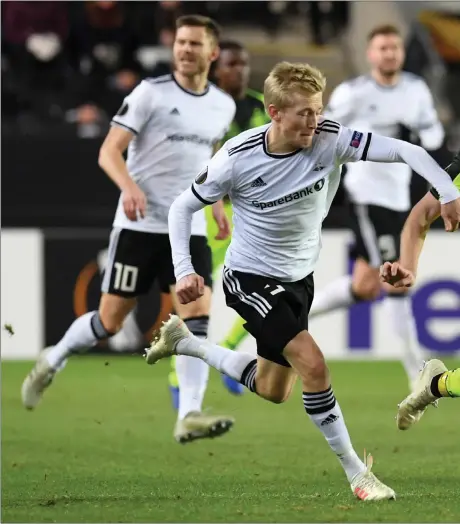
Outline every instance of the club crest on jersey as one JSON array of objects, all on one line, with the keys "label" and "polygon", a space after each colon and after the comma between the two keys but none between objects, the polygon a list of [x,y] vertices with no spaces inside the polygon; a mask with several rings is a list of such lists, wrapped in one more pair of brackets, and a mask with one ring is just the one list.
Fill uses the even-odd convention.
[{"label": "club crest on jersey", "polygon": [[195,178],[195,182],[198,186],[199,185],[203,184],[206,180],[208,175],[208,169],[207,167]]},{"label": "club crest on jersey", "polygon": [[352,138],[350,142],[350,145],[355,148],[358,148],[361,142],[363,135],[363,133],[356,131],[354,131]]}]

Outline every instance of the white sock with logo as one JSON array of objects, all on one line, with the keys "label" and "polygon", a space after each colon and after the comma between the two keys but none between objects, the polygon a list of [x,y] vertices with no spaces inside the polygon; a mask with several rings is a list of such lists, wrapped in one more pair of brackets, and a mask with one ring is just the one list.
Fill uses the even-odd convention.
[{"label": "white sock with logo", "polygon": [[303,392],[303,401],[305,409],[310,418],[322,433],[339,460],[344,470],[348,480],[351,482],[356,475],[365,471],[366,467],[354,450],[351,441],[340,407],[335,398],[331,386],[326,391],[311,393]]}]

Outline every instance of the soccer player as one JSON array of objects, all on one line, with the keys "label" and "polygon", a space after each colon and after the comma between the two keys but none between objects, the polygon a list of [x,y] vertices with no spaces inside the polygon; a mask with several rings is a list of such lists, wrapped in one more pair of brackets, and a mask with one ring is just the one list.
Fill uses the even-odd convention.
[{"label": "soccer player", "polygon": [[[350,223],[355,239],[353,256],[355,260],[353,274],[334,280],[318,293],[312,306],[311,317],[367,300],[373,300],[380,295],[382,286],[379,280],[379,267],[383,261],[396,261],[399,256],[399,242],[401,229],[410,206],[410,167],[404,164],[394,165],[360,162],[348,165],[344,183],[349,202]],[[345,125],[378,133],[385,136],[398,138],[403,128],[413,130],[420,138],[423,148],[430,150],[438,149],[442,144],[444,133],[434,108],[431,93],[422,78],[401,71],[404,60],[404,42],[397,28],[390,26],[382,26],[375,29],[369,34],[367,56],[371,66],[370,74],[340,84],[332,93],[325,116],[336,120]],[[416,379],[423,359],[418,342],[416,327],[412,312],[411,299],[407,289],[388,288],[384,304],[395,331],[402,340],[402,362],[410,383]]]},{"label": "soccer player", "polygon": [[[416,278],[418,263],[426,235],[432,223],[439,217],[441,210],[438,193],[433,187],[414,207],[408,217],[404,226],[401,237],[401,257],[399,262],[385,262],[380,269],[380,280],[400,289],[413,287]],[[406,430],[420,420],[429,404],[435,403],[438,398],[445,397],[460,397],[460,369],[448,370],[442,361],[433,358],[425,364],[415,384],[412,392],[398,405],[397,424],[399,429]],[[460,151],[446,170],[460,190]],[[460,219],[460,204],[457,210]]]},{"label": "soccer player", "polygon": [[377,162],[405,162],[430,182],[439,192],[444,222],[453,225],[458,224],[455,201],[460,195],[450,178],[422,148],[396,139],[351,129],[321,116],[325,79],[320,71],[310,65],[283,63],[276,65],[265,81],[264,102],[272,123],[244,132],[227,142],[199,174],[190,188],[175,200],[169,212],[169,228],[179,301],[189,304],[201,297],[204,291],[204,281],[193,266],[189,249],[190,221],[195,213],[228,194],[233,205],[234,225],[231,243],[226,255],[223,278],[227,304],[245,319],[247,328],[257,341],[257,358],[241,351],[235,352],[194,336],[177,316],[172,316],[161,329],[160,336],[146,353],[146,362],[151,364],[172,354],[195,356],[238,381],[262,398],[275,403],[282,403],[289,397],[297,376],[301,377],[304,407],[309,417],[322,433],[343,467],[354,494],[362,500],[394,499],[395,492],[376,478],[371,471],[371,461],[362,462],[353,448],[339,404],[335,398],[324,356],[308,331],[308,315],[313,297],[313,274],[321,245],[321,227],[338,187],[342,164],[362,160]]},{"label": "soccer player", "polygon": [[[58,369],[70,355],[111,336],[119,330],[126,316],[135,305],[137,296],[147,293],[154,279],[158,278],[162,288],[170,286],[176,311],[196,336],[206,338],[211,300],[211,255],[206,236],[206,224],[204,212],[196,214],[190,224],[192,234],[190,243],[193,259],[205,279],[205,290],[202,297],[193,304],[185,305],[175,299],[175,283],[168,232],[167,218],[170,205],[192,181],[197,171],[203,168],[212,155],[214,146],[224,137],[234,117],[235,104],[232,98],[207,80],[210,65],[218,56],[219,28],[210,18],[192,15],[179,18],[173,50],[175,71],[172,75],[144,81],[125,99],[101,148],[99,162],[101,166],[120,189],[121,193],[111,235],[99,309],[78,317],[55,347],[40,356],[36,365],[24,382],[22,389],[23,404],[28,408],[34,408]],[[212,416],[200,412],[210,367],[196,359],[181,356],[177,361],[177,371],[181,387],[180,408],[174,434],[177,441],[183,442],[225,433],[233,423],[233,418],[225,416]],[[222,202],[217,202],[212,212],[219,225],[219,234],[223,238],[231,233]],[[128,159],[126,164],[122,155],[128,147]]]},{"label": "soccer player", "polygon": [[[248,88],[250,73],[250,61],[249,54],[243,45],[236,41],[227,40],[219,42],[220,54],[214,65],[214,77],[219,87],[232,96],[236,104],[236,112],[235,117],[225,137],[225,141],[236,136],[241,132],[265,124],[270,120],[264,109],[263,94]],[[208,227],[208,241],[212,251],[213,267],[213,272],[219,271],[224,262],[225,254],[230,242],[230,236],[225,240],[214,240],[218,233],[215,223],[210,215],[211,208],[207,207],[206,211]],[[220,345],[235,351],[248,334],[244,327],[245,322],[240,316],[234,324]],[[169,386],[174,407],[177,409],[179,401],[179,393],[178,380],[175,368],[175,356],[171,360],[172,368],[169,374]],[[244,391],[243,385],[223,373],[222,380],[228,391],[236,395],[241,395]],[[228,199],[224,199],[225,208],[229,219],[231,215],[231,206]]]}]

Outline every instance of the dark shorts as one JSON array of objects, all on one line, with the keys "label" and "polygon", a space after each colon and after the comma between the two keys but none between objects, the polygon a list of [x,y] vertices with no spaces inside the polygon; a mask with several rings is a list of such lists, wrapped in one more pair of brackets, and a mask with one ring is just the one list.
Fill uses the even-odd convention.
[{"label": "dark shorts", "polygon": [[[103,292],[129,298],[136,297],[147,293],[157,278],[162,292],[169,292],[169,287],[176,283],[173,266],[170,242],[168,234],[142,232],[119,228],[114,228],[111,232],[107,261],[101,288]],[[203,277],[207,286],[212,287],[212,264],[211,251],[208,245],[206,237],[193,235],[190,240],[191,257],[196,272]]]},{"label": "dark shorts", "polygon": [[313,273],[299,281],[290,283],[281,282],[275,279],[237,271],[224,267],[223,274],[223,284],[227,305],[233,309],[246,321],[245,329],[256,338],[258,355],[268,360],[287,367],[291,367],[282,354],[285,347],[297,334],[304,330],[308,329],[308,316],[314,296]]},{"label": "dark shorts", "polygon": [[407,214],[406,212],[401,212],[388,209],[380,206],[349,203],[350,217],[350,226],[353,232],[355,242],[352,254],[353,258],[362,258],[368,262],[372,267],[379,267],[383,262],[388,261],[393,262],[399,259],[400,253],[400,241],[401,233]]}]

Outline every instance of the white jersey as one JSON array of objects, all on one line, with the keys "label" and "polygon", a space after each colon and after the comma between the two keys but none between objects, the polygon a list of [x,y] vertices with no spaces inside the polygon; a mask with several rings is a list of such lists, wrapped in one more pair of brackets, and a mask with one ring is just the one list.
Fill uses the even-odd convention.
[{"label": "white jersey", "polygon": [[[114,221],[114,226],[133,230],[158,233],[168,233],[168,212],[173,201],[189,186],[196,175],[207,163],[212,155],[214,146],[223,138],[233,120],[236,108],[232,98],[213,84],[209,84],[204,94],[197,94],[184,89],[175,80],[173,75],[166,76],[142,81],[124,101],[111,123],[127,129],[135,135],[128,148],[127,167],[130,175],[147,196],[147,208],[145,218],[137,221],[131,221],[126,217],[120,197]],[[206,223],[204,211],[194,214],[192,225],[192,235],[206,235]]]},{"label": "white jersey", "polygon": [[[435,110],[431,94],[423,79],[412,74],[403,72],[396,86],[387,87],[380,85],[370,76],[361,76],[353,80],[342,83],[332,93],[325,115],[338,121],[344,125],[366,131],[374,132],[384,136],[398,138],[400,124],[414,131],[420,138],[423,148],[430,150],[440,148],[444,137],[444,132]],[[410,187],[411,169],[405,164],[392,165],[369,162],[360,162],[347,167],[347,173],[345,177],[345,186],[352,201],[361,204],[373,204],[397,211],[407,211],[410,207]]]},{"label": "white jersey", "polygon": [[351,130],[329,120],[324,120],[318,125],[311,147],[283,155],[269,153],[266,146],[267,134],[270,124],[245,132],[228,141],[193,183],[192,191],[201,202],[211,204],[227,193],[232,201],[234,227],[231,243],[226,254],[225,265],[231,269],[274,278],[287,282],[300,280],[313,271],[321,249],[321,226],[336,192],[340,178],[341,164],[366,158],[370,135]]}]

